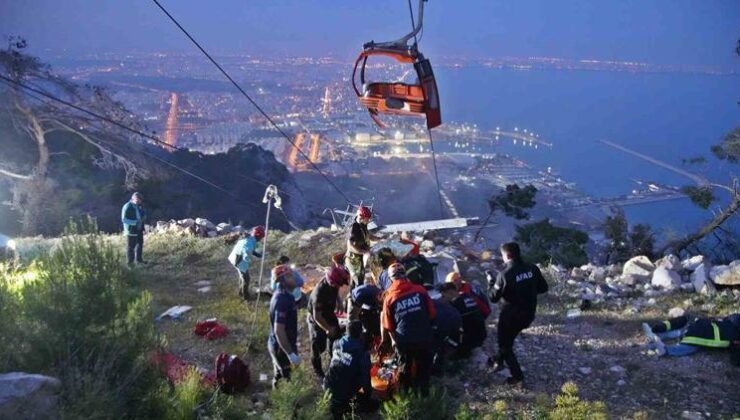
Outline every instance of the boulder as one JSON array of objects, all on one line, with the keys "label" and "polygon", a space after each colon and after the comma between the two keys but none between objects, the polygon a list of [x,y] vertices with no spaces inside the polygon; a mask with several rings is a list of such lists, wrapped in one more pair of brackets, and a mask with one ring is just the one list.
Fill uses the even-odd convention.
[{"label": "boulder", "polygon": [[624,265],[622,272],[623,275],[633,275],[646,278],[650,276],[655,269],[655,265],[651,262],[649,258],[645,256],[637,256],[627,261]]},{"label": "boulder", "polygon": [[701,263],[690,275],[690,280],[694,288],[697,293],[702,293],[708,295],[712,295],[717,291],[713,284],[708,275],[708,271],[705,264]]},{"label": "boulder", "polygon": [[196,221],[195,220],[191,218],[186,218],[188,219],[183,219],[177,222],[178,225],[188,228],[191,227],[196,224]]},{"label": "boulder", "polygon": [[682,282],[679,274],[674,271],[668,269],[664,267],[657,267],[653,273],[651,284],[652,286],[659,287],[666,289],[673,289],[680,286]]},{"label": "boulder", "polygon": [[685,315],[685,311],[683,308],[677,307],[673,307],[675,308],[670,309],[668,313],[668,319],[681,317]]},{"label": "boulder", "polygon": [[234,229],[232,225],[228,223],[219,223],[216,227],[216,231],[220,234],[226,234],[231,233]]},{"label": "boulder", "polygon": [[607,276],[607,269],[602,267],[594,267],[589,276],[589,280],[593,282],[600,283],[604,282]]},{"label": "boulder", "polygon": [[718,266],[711,269],[709,274],[710,278],[714,284],[728,286],[740,286],[740,264],[735,263],[734,261],[732,266]]},{"label": "boulder", "polygon": [[587,275],[585,271],[581,268],[577,267],[574,267],[571,271],[570,276],[571,278],[579,280],[585,279]]},{"label": "boulder", "polygon": [[676,255],[670,254],[657,261],[655,265],[658,267],[663,267],[669,270],[673,271],[677,271],[682,268],[680,259]]},{"label": "boulder", "polygon": [[431,251],[435,250],[435,245],[434,241],[430,240],[425,240],[421,242],[420,246],[421,250],[426,251]]},{"label": "boulder", "polygon": [[680,266],[685,270],[690,271],[694,271],[699,266],[705,263],[704,258],[701,254],[696,256],[692,257],[682,261]]},{"label": "boulder", "polygon": [[207,219],[203,218],[196,218],[195,220],[195,224],[204,228],[205,228],[210,231],[210,230],[214,230],[217,228],[216,227],[212,222]]},{"label": "boulder", "polygon": [[59,417],[58,406],[58,397],[61,387],[61,382],[55,378],[41,375],[18,372],[0,374],[0,418],[15,419],[50,419]]},{"label": "boulder", "polygon": [[624,285],[629,286],[635,286],[638,282],[638,277],[634,275],[624,275],[620,277],[619,276],[618,282]]},{"label": "boulder", "polygon": [[210,238],[212,238],[218,236],[218,233],[215,231],[208,231],[206,235]]}]

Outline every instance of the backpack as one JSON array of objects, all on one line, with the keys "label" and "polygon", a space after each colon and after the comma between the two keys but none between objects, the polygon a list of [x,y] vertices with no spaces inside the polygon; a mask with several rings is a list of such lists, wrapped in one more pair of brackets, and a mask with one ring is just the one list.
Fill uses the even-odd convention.
[{"label": "backpack", "polygon": [[230,394],[242,392],[247,388],[250,383],[250,375],[248,367],[240,358],[235,355],[230,355],[226,353],[222,353],[217,356],[215,364],[216,370],[216,382],[223,392]]}]

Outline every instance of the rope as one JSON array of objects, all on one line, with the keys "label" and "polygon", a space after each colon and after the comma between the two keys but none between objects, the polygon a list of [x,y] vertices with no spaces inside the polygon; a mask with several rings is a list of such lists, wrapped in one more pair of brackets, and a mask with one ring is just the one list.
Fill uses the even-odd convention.
[{"label": "rope", "polygon": [[265,223],[265,235],[263,239],[263,245],[260,263],[260,268],[258,282],[257,295],[252,310],[252,316],[251,325],[247,342],[246,351],[245,355],[248,354],[253,340],[259,307],[260,299],[262,292],[262,283],[264,271],[264,267],[267,251],[267,244],[269,233],[269,223],[272,204],[273,199],[273,195],[268,193],[267,207]]},{"label": "rope", "polygon": [[[412,32],[415,28],[415,23],[411,0],[408,0],[408,6],[410,15]],[[414,34],[414,44],[418,46],[418,41],[417,36],[418,35]]]},{"label": "rope", "polygon": [[436,154],[435,152],[431,129],[427,129],[430,145],[433,162],[434,175],[436,183],[438,195],[440,210],[440,217],[443,218],[444,216],[444,208],[440,182],[439,180],[437,167],[436,160]]},{"label": "rope", "polygon": [[338,192],[347,203],[352,202],[344,192],[338,188],[336,184],[310,159],[308,155],[299,148],[293,141],[275,122],[261,107],[223,68],[194,38],[161,4],[158,0],[152,0],[162,11],[186,36],[209,60],[236,88],[268,121],[276,131],[280,133],[317,172],[323,177],[326,182]]}]

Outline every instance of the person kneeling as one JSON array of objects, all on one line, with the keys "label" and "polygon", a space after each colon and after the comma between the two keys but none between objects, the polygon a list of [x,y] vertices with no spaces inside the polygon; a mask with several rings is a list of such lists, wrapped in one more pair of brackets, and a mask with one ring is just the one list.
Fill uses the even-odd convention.
[{"label": "person kneeling", "polygon": [[379,402],[371,398],[372,392],[370,374],[371,364],[370,355],[362,340],[363,327],[361,321],[351,321],[347,329],[347,334],[335,343],[329,368],[324,381],[324,389],[331,393],[330,406],[332,415],[335,420],[341,420],[345,414],[350,412],[353,399],[359,411],[366,412],[376,411],[379,407]]}]

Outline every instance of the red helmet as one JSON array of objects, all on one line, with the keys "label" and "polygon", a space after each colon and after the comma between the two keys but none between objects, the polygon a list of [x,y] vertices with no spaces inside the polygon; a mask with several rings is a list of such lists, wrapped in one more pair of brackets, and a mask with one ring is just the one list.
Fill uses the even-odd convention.
[{"label": "red helmet", "polygon": [[259,225],[255,226],[252,230],[252,236],[253,236],[257,239],[261,239],[265,237],[265,229],[263,226]]},{"label": "red helmet", "polygon": [[344,267],[340,266],[334,266],[327,272],[326,277],[327,281],[331,286],[338,287],[349,284],[350,275]]},{"label": "red helmet", "polygon": [[372,212],[369,207],[364,206],[360,206],[357,212],[357,216],[362,219],[368,219],[372,218]]},{"label": "red helmet", "polygon": [[406,274],[406,272],[404,266],[400,263],[396,262],[392,264],[391,264],[388,269],[388,274],[391,279],[396,279],[405,278]]}]

